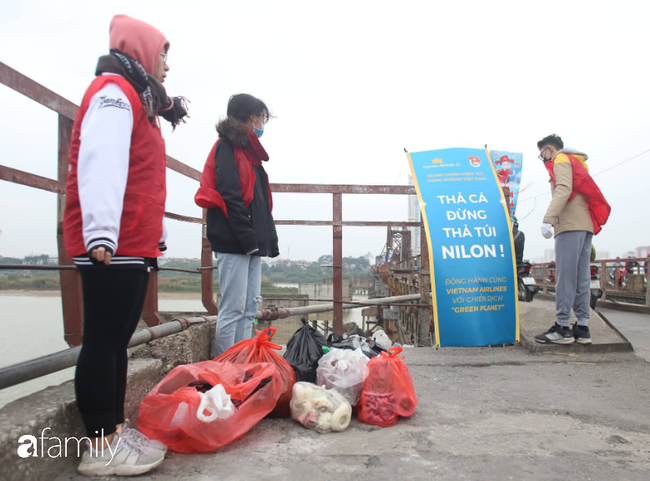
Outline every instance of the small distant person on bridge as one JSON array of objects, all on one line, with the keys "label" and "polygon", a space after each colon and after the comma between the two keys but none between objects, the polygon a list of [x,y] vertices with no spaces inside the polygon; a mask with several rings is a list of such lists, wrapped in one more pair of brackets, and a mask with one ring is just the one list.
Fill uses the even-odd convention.
[{"label": "small distant person on bridge", "polygon": [[[539,158],[543,161],[550,175],[552,199],[543,220],[542,234],[547,240],[555,235],[556,287],[556,323],[546,332],[535,337],[538,343],[570,344],[576,342],[589,345],[592,341],[588,325],[590,314],[590,262],[593,235],[599,232],[609,216],[610,208],[599,189],[589,174],[586,162],[588,158],[587,154],[565,147],[561,138],[553,133],[538,142],[537,146],[540,152]],[[572,330],[569,323],[572,309],[578,319]]]},{"label": "small distant person on bridge", "polygon": [[278,238],[272,214],[272,198],[269,180],[262,163],[270,159],[259,140],[271,115],[264,101],[247,94],[236,94],[229,99],[226,118],[217,124],[219,138],[209,153],[195,198],[197,205],[207,209],[207,236],[217,260],[221,298],[216,329],[215,356],[219,356],[236,343],[251,338],[254,319],[261,299],[261,258],[279,256]]},{"label": "small distant person on bridge", "polygon": [[95,78],[87,89],[76,115],[71,142],[64,223],[66,253],[73,259],[81,275],[84,309],[83,342],[76,369],[75,388],[77,402],[90,444],[77,470],[87,476],[135,476],[149,471],[164,461],[166,446],[158,441],[152,441],[128,425],[123,414],[127,381],[127,346],[141,317],[151,269],[157,268],[156,259],[165,248],[166,235],[163,222],[166,196],[166,152],[160,126],[160,116],[176,126],[186,114],[182,99],[168,97],[162,84],[168,72],[167,57],[170,44],[161,32],[148,24],[124,15],[116,15],[110,23],[110,54],[99,57]]},{"label": "small distant person on bridge", "polygon": [[516,264],[519,265],[523,263],[525,242],[525,234],[519,228],[518,220],[514,216],[512,224],[512,232],[515,251]]}]

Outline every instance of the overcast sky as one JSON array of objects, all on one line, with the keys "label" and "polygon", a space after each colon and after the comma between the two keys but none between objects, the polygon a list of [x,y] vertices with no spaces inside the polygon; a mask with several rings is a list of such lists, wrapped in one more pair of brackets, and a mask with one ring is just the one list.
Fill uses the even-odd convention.
[{"label": "overcast sky", "polygon": [[[215,123],[224,115],[229,96],[244,91],[263,99],[277,116],[268,125],[262,141],[272,160],[265,166],[273,183],[406,184],[409,168],[402,148],[416,151],[455,147],[496,149],[523,152],[523,187],[517,214],[527,238],[526,258],[540,256],[554,244],[540,237],[540,223],[551,196],[524,200],[548,192],[548,176],[537,156],[536,141],[551,133],[559,133],[567,145],[586,151],[594,174],[650,148],[650,75],[648,48],[649,2],[550,1],[528,2],[341,1],[318,2],[150,1],[0,1],[0,60],[77,104],[93,78],[97,57],[108,52],[108,26],[113,15],[123,13],[147,21],[162,31],[171,42],[167,92],[189,98],[191,119],[174,133],[163,127],[169,155],[200,170],[216,138]],[[0,163],[55,179],[57,160],[56,114],[0,85]],[[650,173],[650,152],[595,178],[613,208],[610,221],[595,241],[598,250],[617,255],[641,245],[650,245],[650,230],[646,211]],[[56,254],[56,195],[0,181],[0,255]],[[332,250],[331,228],[278,227],[282,257],[313,260]],[[348,196],[343,197],[343,220],[407,220],[407,199],[402,196]],[[331,219],[331,195],[276,194],[274,214],[276,219]],[[192,199],[198,184],[169,170],[167,210],[186,215],[201,216]],[[379,254],[386,239],[385,228],[345,228],[344,255]],[[169,257],[199,257],[200,227],[170,221]]]}]

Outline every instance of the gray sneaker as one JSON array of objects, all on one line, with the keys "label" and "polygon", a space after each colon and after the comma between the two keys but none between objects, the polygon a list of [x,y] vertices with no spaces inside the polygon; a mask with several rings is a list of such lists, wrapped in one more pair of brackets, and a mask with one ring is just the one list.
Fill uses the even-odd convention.
[{"label": "gray sneaker", "polygon": [[125,440],[129,440],[133,444],[143,447],[147,449],[161,451],[164,455],[167,451],[167,446],[163,443],[159,441],[150,439],[145,435],[135,429],[130,427],[128,421],[124,421],[122,429],[122,435]]},{"label": "gray sneaker", "polygon": [[535,336],[535,340],[540,343],[545,344],[551,343],[558,344],[570,344],[576,342],[572,331],[569,327],[565,327],[561,326],[556,322],[547,332],[539,335]]},{"label": "gray sneaker", "polygon": [[157,450],[147,449],[116,433],[110,447],[98,452],[93,452],[89,449],[83,453],[81,464],[77,468],[79,474],[86,476],[134,476],[146,473],[153,469],[162,463],[164,459],[164,453]]}]

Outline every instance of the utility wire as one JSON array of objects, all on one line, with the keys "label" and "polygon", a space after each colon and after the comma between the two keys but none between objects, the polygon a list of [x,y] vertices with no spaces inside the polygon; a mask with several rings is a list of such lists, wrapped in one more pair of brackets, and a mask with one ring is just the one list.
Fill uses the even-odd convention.
[{"label": "utility wire", "polygon": [[529,213],[524,217],[520,220],[522,221],[524,220],[533,213],[537,205],[537,201],[535,197],[535,203],[533,207]]},{"label": "utility wire", "polygon": [[592,175],[596,176],[594,175],[599,175],[632,160],[636,159],[636,158],[649,152],[650,152],[650,149],[649,149],[645,151],[632,157],[601,171]]},{"label": "utility wire", "polygon": [[[597,173],[592,174],[592,177],[601,174],[618,167],[645,154],[650,152],[650,148],[649,150],[644,151],[618,163],[603,170]],[[519,199],[518,202],[521,202],[534,199],[548,195],[550,195],[550,191],[545,193],[523,199]]]}]

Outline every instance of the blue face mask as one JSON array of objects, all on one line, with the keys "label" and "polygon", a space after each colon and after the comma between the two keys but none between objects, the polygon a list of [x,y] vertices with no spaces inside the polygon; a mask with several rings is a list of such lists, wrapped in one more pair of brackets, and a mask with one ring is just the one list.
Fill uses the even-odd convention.
[{"label": "blue face mask", "polygon": [[261,138],[264,132],[264,124],[262,123],[260,129],[254,127],[254,129],[253,129],[258,138]]}]

